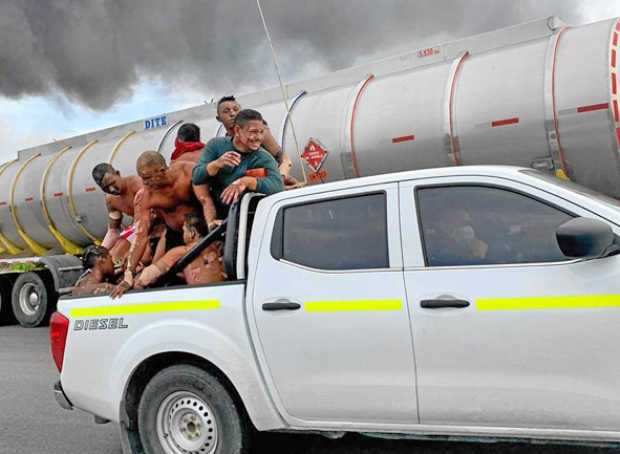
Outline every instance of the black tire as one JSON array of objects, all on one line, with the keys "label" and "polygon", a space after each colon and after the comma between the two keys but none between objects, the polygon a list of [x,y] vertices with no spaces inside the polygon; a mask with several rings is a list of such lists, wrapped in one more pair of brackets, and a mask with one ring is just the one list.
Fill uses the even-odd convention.
[{"label": "black tire", "polygon": [[[202,454],[242,454],[247,452],[250,444],[250,427],[243,413],[237,407],[228,391],[216,377],[197,367],[189,365],[177,365],[165,369],[156,374],[147,385],[141,398],[138,409],[138,430],[146,454],[174,454],[184,452]],[[164,420],[168,421],[171,431],[166,431]],[[164,433],[169,433],[164,437],[159,435]],[[158,418],[159,411],[163,416]]]},{"label": "black tire", "polygon": [[13,312],[11,301],[11,294],[13,282],[9,277],[4,276],[0,276],[0,326],[12,324],[16,322]]},{"label": "black tire", "polygon": [[11,301],[14,315],[20,325],[29,328],[36,327],[46,323],[55,307],[58,296],[54,289],[50,277],[44,274],[39,274],[32,272],[29,272],[19,275],[14,284],[11,294]]}]

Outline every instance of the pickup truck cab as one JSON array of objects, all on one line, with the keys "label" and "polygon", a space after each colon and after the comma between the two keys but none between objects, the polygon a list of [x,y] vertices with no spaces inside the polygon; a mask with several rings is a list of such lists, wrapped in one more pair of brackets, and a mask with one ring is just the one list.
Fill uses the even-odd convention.
[{"label": "pickup truck cab", "polygon": [[268,196],[246,195],[230,214],[225,230],[225,262],[230,281],[206,286],[178,286],[130,292],[117,301],[104,296],[61,299],[51,325],[52,352],[61,373],[54,393],[64,408],[77,408],[119,424],[125,453],[239,453],[247,451],[252,430],[314,432],[337,436],[347,432],[416,438],[559,440],[565,442],[611,443],[620,441],[620,360],[617,353],[620,321],[620,205],[614,200],[530,169],[494,166],[472,166],[389,174],[309,187]]}]

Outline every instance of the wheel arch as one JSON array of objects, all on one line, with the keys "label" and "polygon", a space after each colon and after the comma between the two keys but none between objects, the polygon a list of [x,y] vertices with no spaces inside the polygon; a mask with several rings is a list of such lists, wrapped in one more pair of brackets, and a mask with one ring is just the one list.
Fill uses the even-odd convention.
[{"label": "wheel arch", "polygon": [[157,353],[146,359],[135,368],[125,387],[121,404],[121,421],[125,423],[129,430],[137,430],[137,411],[139,402],[146,385],[158,372],[174,365],[185,364],[197,367],[217,377],[230,394],[242,415],[250,420],[244,402],[229,377],[218,367],[210,361],[195,354],[181,351]]},{"label": "wheel arch", "polygon": [[[287,426],[277,408],[259,367],[238,306],[234,306],[238,311],[226,311],[213,312],[208,319],[187,320],[182,318],[157,317],[141,326],[136,318],[134,331],[129,338],[125,338],[113,349],[115,353],[107,364],[108,376],[102,383],[102,388],[97,391],[107,403],[103,416],[111,420],[128,421],[129,410],[133,411],[147,380],[165,367],[190,362],[223,379],[243,405],[252,424],[259,430],[270,430],[283,428]],[[127,402],[128,397],[132,398],[137,402]]]}]

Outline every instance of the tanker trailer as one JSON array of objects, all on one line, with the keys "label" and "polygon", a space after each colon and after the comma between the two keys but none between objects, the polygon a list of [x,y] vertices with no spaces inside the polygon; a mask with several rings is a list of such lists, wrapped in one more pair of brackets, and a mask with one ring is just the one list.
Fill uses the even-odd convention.
[{"label": "tanker trailer", "polygon": [[[614,197],[620,197],[620,113],[618,109],[616,72],[620,24],[616,18],[573,28],[552,17],[452,42],[417,50],[337,72],[320,78],[285,86],[286,106],[279,88],[238,97],[242,106],[260,110],[293,162],[292,174],[308,185],[388,172],[455,165],[508,164],[531,167],[577,182]],[[16,160],[0,166],[0,245],[5,259],[0,259],[0,318],[16,317],[23,326],[36,326],[45,321],[59,293],[67,291],[81,272],[79,254],[85,245],[102,240],[107,222],[103,194],[91,179],[91,170],[98,162],[110,162],[125,175],[135,173],[135,159],[144,150],[153,149],[170,158],[176,132],[183,121],[199,124],[204,140],[225,133],[215,119],[215,105],[211,103],[20,151]]]}]

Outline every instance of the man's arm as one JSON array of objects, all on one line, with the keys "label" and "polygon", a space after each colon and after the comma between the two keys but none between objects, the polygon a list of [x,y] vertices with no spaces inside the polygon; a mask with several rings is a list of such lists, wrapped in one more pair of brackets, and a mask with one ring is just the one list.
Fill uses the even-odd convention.
[{"label": "man's arm", "polygon": [[133,286],[133,276],[140,259],[143,255],[148,242],[148,236],[150,228],[150,214],[149,197],[145,189],[141,189],[136,195],[134,199],[134,224],[136,228],[134,241],[131,246],[128,256],[126,269],[124,279],[114,290],[111,296],[114,298],[122,296],[122,294]]},{"label": "man's arm", "polygon": [[192,175],[192,186],[195,196],[201,204],[203,211],[203,215],[210,229],[214,227],[217,219],[217,214],[215,206],[207,185],[208,179],[217,175],[224,166],[234,167],[240,164],[240,157],[238,153],[231,151],[225,152],[220,157],[212,145],[212,140],[205,147],[205,149],[197,165],[193,168]]},{"label": "man's arm", "polygon": [[137,288],[143,288],[149,286],[166,273],[184,256],[187,251],[187,246],[178,246],[168,251],[161,259],[144,269],[137,279],[134,286]]},{"label": "man's arm", "polygon": [[213,173],[215,168],[212,165],[210,170],[207,169],[211,163],[219,157],[213,145],[213,138],[206,145],[197,163],[194,167],[192,173],[192,183],[195,185],[202,185],[207,183],[209,176],[214,176],[217,172]]},{"label": "man's arm", "polygon": [[257,183],[257,178],[248,176],[244,176],[234,181],[227,187],[222,191],[221,195],[221,199],[223,203],[227,204],[231,204],[237,201],[244,191],[248,189],[252,191],[256,191]]},{"label": "man's arm", "polygon": [[146,191],[142,188],[136,195],[134,199],[134,212],[135,238],[130,249],[127,264],[127,269],[133,273],[138,263],[144,252],[147,245],[151,222],[150,215],[150,200]]},{"label": "man's arm", "polygon": [[227,166],[234,167],[240,164],[241,159],[238,153],[233,151],[224,152],[220,157],[213,150],[205,148],[205,152],[201,157],[199,161],[193,169],[192,174],[192,183],[195,185],[203,185],[207,183],[209,178],[216,176],[223,167]]},{"label": "man's arm", "polygon": [[279,161],[279,167],[278,167],[280,174],[284,176],[285,177],[289,177],[291,166],[292,168],[292,162],[286,153],[282,152],[282,159],[280,163]]},{"label": "man's arm", "polygon": [[122,217],[123,215],[121,211],[115,207],[115,196],[106,194],[105,198],[106,206],[108,213],[108,229],[120,229],[122,222]]},{"label": "man's arm", "polygon": [[292,166],[292,162],[286,153],[282,149],[280,145],[274,137],[271,132],[270,128],[266,126],[262,147],[270,153],[275,159],[278,165],[279,173],[285,177],[288,177]]},{"label": "man's arm", "polygon": [[157,242],[154,253],[153,252],[153,257],[152,262],[156,262],[165,255],[167,242],[166,235],[167,226],[165,226]]},{"label": "man's arm", "polygon": [[265,168],[267,172],[267,176],[256,181],[256,186],[255,191],[261,193],[268,195],[283,191],[284,189],[282,178],[274,160],[271,156],[265,155],[263,154],[257,165],[259,167]]},{"label": "man's arm", "polygon": [[207,185],[194,185],[193,183],[192,188],[196,197],[200,203],[202,207],[203,211],[203,215],[208,226],[210,230],[217,219],[217,213],[215,205],[211,196]]},{"label": "man's arm", "polygon": [[267,177],[258,178],[247,176],[242,177],[236,180],[222,191],[221,198],[224,203],[229,204],[236,202],[245,190],[254,191],[268,195],[285,190],[283,182],[275,161],[268,153],[263,150],[259,150],[254,153],[261,153],[253,167],[265,169]]},{"label": "man's arm", "polygon": [[106,206],[108,214],[108,228],[105,236],[102,242],[102,246],[109,250],[114,246],[120,235],[120,231],[122,219],[122,213],[113,206],[113,200],[111,195],[106,195],[105,198]]},{"label": "man's arm", "polygon": [[266,126],[265,129],[262,147],[272,155],[276,160],[279,166],[283,161],[283,153],[281,147],[271,132],[270,128]]},{"label": "man's arm", "polygon": [[79,296],[99,294],[106,294],[110,293],[114,289],[114,285],[107,283],[94,283],[86,280],[73,287],[71,295],[74,296]]}]

